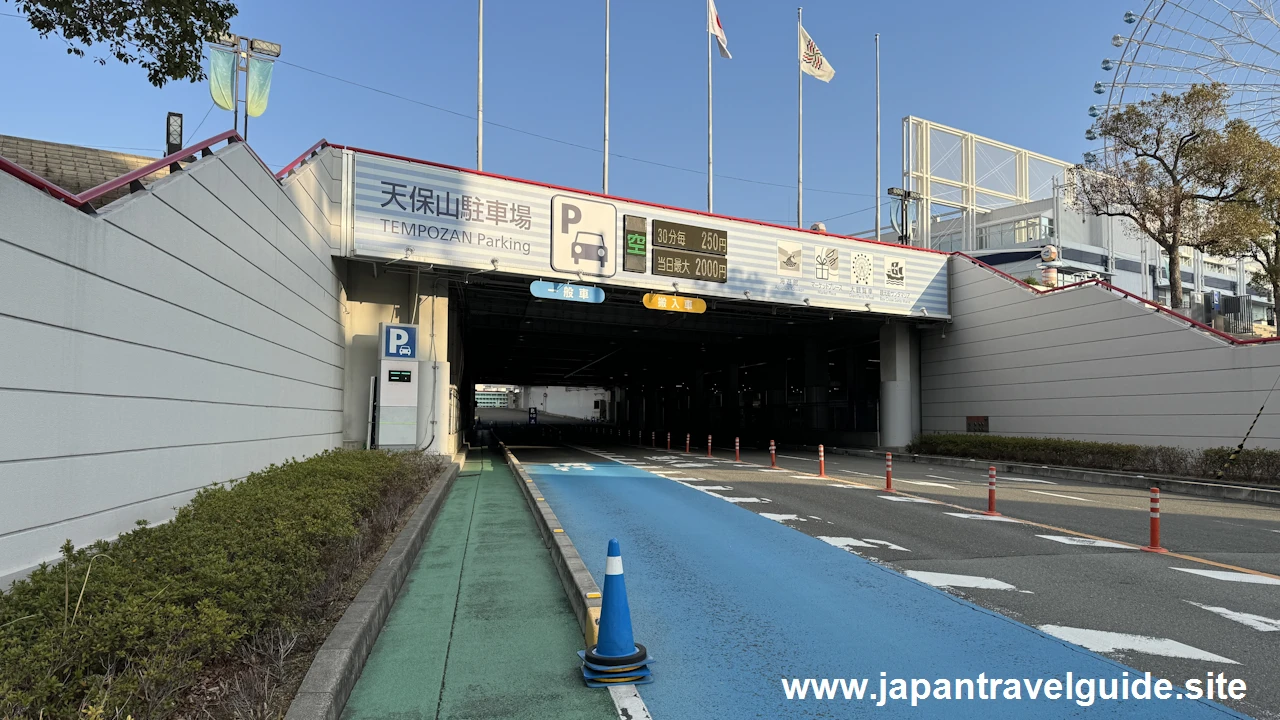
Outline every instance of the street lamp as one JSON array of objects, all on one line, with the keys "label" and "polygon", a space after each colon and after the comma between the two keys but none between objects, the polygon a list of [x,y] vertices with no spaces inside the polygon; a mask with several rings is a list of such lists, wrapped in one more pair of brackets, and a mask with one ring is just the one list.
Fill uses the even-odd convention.
[{"label": "street lamp", "polygon": [[892,187],[887,190],[889,195],[898,199],[900,211],[898,221],[894,223],[894,229],[899,235],[899,243],[904,244],[910,244],[911,238],[910,215],[910,203],[922,199],[922,194],[910,190]]}]

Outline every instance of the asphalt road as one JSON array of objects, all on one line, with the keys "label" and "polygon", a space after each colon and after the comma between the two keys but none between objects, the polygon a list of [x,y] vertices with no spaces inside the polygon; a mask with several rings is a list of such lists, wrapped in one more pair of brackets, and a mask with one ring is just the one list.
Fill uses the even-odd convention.
[{"label": "asphalt road", "polygon": [[1224,704],[1258,718],[1280,718],[1280,509],[1246,503],[1164,494],[1162,501],[1162,544],[1171,554],[1144,553],[1135,548],[1148,542],[1148,494],[1138,490],[1067,481],[1014,478],[998,478],[998,521],[976,515],[987,507],[987,476],[975,470],[900,462],[894,466],[895,495],[883,492],[884,463],[879,460],[836,455],[826,459],[827,479],[816,478],[817,458],[789,452],[778,455],[778,471],[768,471],[768,453],[743,452],[743,464],[734,464],[732,449],[715,448],[713,461],[705,459],[705,447],[688,453],[596,443],[592,450],[609,459],[695,487],[802,532],[935,585],[982,606],[1178,684],[1211,672],[1245,680],[1249,691],[1245,700],[1223,699]]}]

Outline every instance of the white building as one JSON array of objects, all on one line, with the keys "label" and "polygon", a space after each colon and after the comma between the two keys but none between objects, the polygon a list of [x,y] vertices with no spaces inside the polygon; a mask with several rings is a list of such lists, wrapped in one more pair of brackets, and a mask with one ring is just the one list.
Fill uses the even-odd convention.
[{"label": "white building", "polygon": [[[909,116],[903,120],[904,144],[903,186],[918,194],[916,217],[908,221],[911,244],[947,251],[961,251],[1020,280],[1041,280],[1040,249],[1051,244],[1059,249],[1058,285],[1098,277],[1119,288],[1167,306],[1169,302],[1168,255],[1151,240],[1138,234],[1127,219],[1092,216],[1076,208],[1071,200],[1069,172],[1072,164],[922,119]],[[1268,289],[1250,286],[1250,262],[1216,257],[1188,248],[1182,248],[1183,314],[1237,335],[1275,335],[1274,301]],[[882,238],[892,242],[900,236],[896,229],[882,229]]]}]

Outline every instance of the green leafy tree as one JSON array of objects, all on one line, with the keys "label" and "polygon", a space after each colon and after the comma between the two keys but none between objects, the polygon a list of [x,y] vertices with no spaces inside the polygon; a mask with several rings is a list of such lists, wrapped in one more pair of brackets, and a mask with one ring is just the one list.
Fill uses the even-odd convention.
[{"label": "green leafy tree", "polygon": [[[217,0],[11,0],[42,37],[58,36],[67,43],[67,53],[82,57],[86,55],[86,48],[105,44],[110,55],[123,64],[138,64],[146,71],[150,82],[159,88],[171,80],[201,81],[205,77],[202,66],[203,41],[229,31],[229,20],[238,13],[233,2]],[[106,57],[93,58],[99,64],[106,64]]]},{"label": "green leafy tree", "polygon": [[1250,283],[1258,287],[1270,289],[1273,302],[1280,297],[1280,148],[1272,144],[1268,149],[1265,163],[1260,163],[1254,190],[1241,201],[1224,204],[1217,208],[1211,235],[1215,240],[1212,251],[1225,256],[1253,260],[1256,268],[1251,274]]},{"label": "green leafy tree", "polygon": [[1096,120],[1091,132],[1105,143],[1105,151],[1086,155],[1086,162],[1076,167],[1076,201],[1084,210],[1097,215],[1128,218],[1137,237],[1150,238],[1167,253],[1171,307],[1182,307],[1181,248],[1209,249],[1222,238],[1215,225],[1223,216],[1214,210],[1218,204],[1248,199],[1269,155],[1269,145],[1249,123],[1228,117],[1226,102],[1230,93],[1222,84],[1193,86],[1180,95],[1164,93],[1106,114]]}]

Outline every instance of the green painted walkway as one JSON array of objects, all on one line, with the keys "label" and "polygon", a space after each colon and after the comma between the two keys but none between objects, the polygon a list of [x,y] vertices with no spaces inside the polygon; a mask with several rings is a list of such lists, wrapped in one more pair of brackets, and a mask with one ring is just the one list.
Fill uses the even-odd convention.
[{"label": "green painted walkway", "polygon": [[576,654],[584,641],[550,558],[510,470],[490,452],[471,452],[402,589],[344,711],[342,720],[375,719],[417,720],[424,719],[516,718],[569,720],[618,718],[608,692],[584,687]]}]

